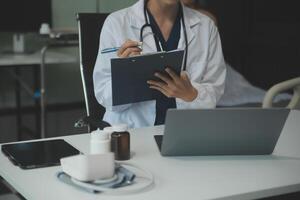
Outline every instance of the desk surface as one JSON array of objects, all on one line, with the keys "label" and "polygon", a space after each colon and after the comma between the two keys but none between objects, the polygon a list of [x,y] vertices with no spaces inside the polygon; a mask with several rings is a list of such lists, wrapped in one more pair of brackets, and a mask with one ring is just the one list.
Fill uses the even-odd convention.
[{"label": "desk surface", "polygon": [[[41,54],[38,50],[38,52],[31,54],[0,54],[0,67],[3,66],[7,67],[8,66],[12,66],[21,65],[21,66],[41,64]],[[49,50],[46,55],[46,59],[45,60],[46,64],[57,64],[70,63],[77,62],[77,58],[74,56],[65,53],[61,53],[52,51]]]},{"label": "desk surface", "polygon": [[[130,161],[143,168],[149,169],[155,175],[155,186],[150,190],[143,193],[121,196],[123,197],[104,194],[91,194],[77,190],[74,188],[58,181],[55,176],[60,167],[54,167],[31,170],[23,170],[12,165],[4,155],[0,152],[0,175],[5,179],[19,192],[27,199],[39,200],[54,199],[81,199],[105,199],[109,200],[120,199],[129,200],[154,199],[158,200],[173,199],[237,199],[241,200],[246,199],[252,199],[300,191],[300,135],[299,131],[300,111],[292,111],[288,119],[273,155],[263,156],[243,156],[239,157],[235,156],[225,157],[161,157],[153,137],[154,134],[161,134],[163,129],[159,127],[131,130],[131,136],[132,150],[135,156]],[[86,154],[89,148],[89,134],[62,137],[67,141]]]}]

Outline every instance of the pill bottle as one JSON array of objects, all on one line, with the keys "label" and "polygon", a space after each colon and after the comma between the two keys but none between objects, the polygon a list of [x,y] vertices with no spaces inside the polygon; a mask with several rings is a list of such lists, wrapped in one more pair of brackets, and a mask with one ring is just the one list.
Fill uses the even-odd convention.
[{"label": "pill bottle", "polygon": [[130,158],[130,134],[128,131],[128,126],[125,124],[120,124],[116,125],[113,125],[111,128],[113,129],[108,128],[109,130],[113,130],[113,132],[111,135],[111,151],[115,153],[115,160],[123,161],[125,160],[129,160]]},{"label": "pill bottle", "polygon": [[103,130],[97,129],[91,133],[90,142],[90,154],[102,154],[106,153],[111,152],[111,150],[110,143],[111,145],[110,138],[110,134],[112,133],[107,130]]}]

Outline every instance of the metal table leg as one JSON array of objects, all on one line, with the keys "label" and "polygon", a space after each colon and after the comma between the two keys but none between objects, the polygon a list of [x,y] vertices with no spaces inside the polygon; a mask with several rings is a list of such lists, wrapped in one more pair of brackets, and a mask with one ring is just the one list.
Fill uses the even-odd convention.
[{"label": "metal table leg", "polygon": [[45,78],[45,74],[46,54],[47,50],[51,47],[65,47],[78,46],[78,41],[69,42],[67,41],[57,41],[59,42],[49,43],[42,48],[41,52],[41,56],[40,75],[40,79],[41,77],[40,84],[40,96],[41,116],[41,138],[45,138],[46,136],[46,99],[45,92],[46,94]]},{"label": "metal table leg", "polygon": [[40,97],[41,115],[41,138],[45,138],[46,136],[46,109],[45,104],[46,106],[45,99],[46,101],[45,92],[45,64],[46,52],[48,48],[48,45],[47,45],[43,47],[41,51],[41,58],[40,75],[41,79],[40,86]]},{"label": "metal table leg", "polygon": [[39,138],[41,137],[40,133],[41,127],[40,108],[40,68],[34,67],[33,66],[34,76],[34,83],[33,81],[34,89],[34,95],[33,93],[34,98],[35,116],[35,138]]},{"label": "metal table leg", "polygon": [[[34,96],[34,92],[26,82],[22,79],[20,66],[15,66],[14,68],[14,72],[8,69],[6,70],[11,77],[15,80],[15,90],[16,110],[16,118],[17,136],[17,140],[21,140],[23,139],[24,131],[24,127],[22,123],[22,111],[21,92],[23,88],[25,92],[26,92],[32,97]],[[40,129],[36,130],[39,131]]]},{"label": "metal table leg", "polygon": [[[20,83],[17,79],[15,83],[16,85],[15,89],[16,101],[17,114],[16,118],[17,132],[17,139],[18,141],[22,140],[22,127],[21,129],[22,124],[22,120],[21,103],[21,94]],[[18,76],[20,76],[20,70],[17,66],[15,69],[15,74]]]}]

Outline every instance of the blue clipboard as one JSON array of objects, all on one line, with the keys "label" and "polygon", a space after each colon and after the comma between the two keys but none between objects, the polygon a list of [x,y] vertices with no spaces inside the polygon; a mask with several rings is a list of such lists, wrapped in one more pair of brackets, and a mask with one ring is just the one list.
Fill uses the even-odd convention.
[{"label": "blue clipboard", "polygon": [[163,52],[159,52],[151,54],[147,54],[143,55],[126,58],[117,58],[111,59],[112,92],[113,107],[114,106],[135,103],[152,100],[156,99],[158,93],[156,90],[150,89],[147,83],[148,80],[156,80],[158,79],[154,76],[155,72],[159,72],[166,73],[164,68],[169,67],[179,75],[181,71],[183,60],[184,50],[174,50],[176,51]]}]

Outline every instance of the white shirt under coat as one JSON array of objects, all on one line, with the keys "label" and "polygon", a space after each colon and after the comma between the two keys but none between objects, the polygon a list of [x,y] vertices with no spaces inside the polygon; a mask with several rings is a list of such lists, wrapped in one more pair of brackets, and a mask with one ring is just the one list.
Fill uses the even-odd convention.
[{"label": "white shirt under coat", "polygon": [[[101,33],[99,50],[95,66],[93,75],[95,95],[99,103],[107,109],[103,119],[111,124],[126,123],[131,128],[150,126],[154,125],[156,113],[156,104],[155,100],[118,106],[112,106],[112,94],[111,65],[110,60],[117,57],[117,52],[111,53],[101,54],[101,49],[121,46],[127,39],[139,41],[141,27],[145,24],[144,13],[144,0],[140,0],[131,7],[120,10],[109,15],[104,24]],[[177,109],[198,109],[215,108],[217,103],[224,91],[224,86],[226,71],[218,29],[210,18],[202,14],[198,11],[183,6],[183,10],[188,40],[188,45],[187,72],[192,84],[198,90],[198,96],[193,102],[186,102],[181,99],[176,98]],[[145,28],[143,35],[144,39],[143,48],[143,53],[154,52],[158,51],[150,28]],[[178,49],[185,49],[185,44],[183,28],[181,26],[181,31]]]}]

